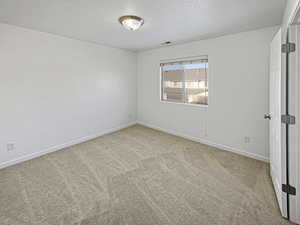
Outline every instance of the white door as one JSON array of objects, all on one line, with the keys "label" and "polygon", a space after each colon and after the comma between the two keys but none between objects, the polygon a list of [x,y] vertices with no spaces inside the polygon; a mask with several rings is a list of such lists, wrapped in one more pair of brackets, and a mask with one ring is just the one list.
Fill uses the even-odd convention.
[{"label": "white door", "polygon": [[284,203],[281,189],[282,183],[282,166],[281,137],[281,30],[279,30],[274,37],[271,43],[270,50],[270,65],[269,88],[269,96],[270,100],[269,105],[269,115],[265,115],[267,119],[270,119],[269,126],[269,135],[270,157],[270,171],[279,206],[281,211],[282,215],[285,215]]},{"label": "white door", "polygon": [[299,193],[300,183],[300,144],[300,120],[299,122],[300,114],[300,78],[299,80],[300,66],[299,68],[300,63],[299,59],[300,53],[300,29],[298,24],[289,27],[289,42],[296,44],[296,48],[295,52],[290,53],[289,58],[289,105],[289,114],[296,117],[296,124],[289,126],[289,183],[291,186],[296,188],[296,195],[289,195],[290,220],[296,223],[300,224],[300,197]]}]

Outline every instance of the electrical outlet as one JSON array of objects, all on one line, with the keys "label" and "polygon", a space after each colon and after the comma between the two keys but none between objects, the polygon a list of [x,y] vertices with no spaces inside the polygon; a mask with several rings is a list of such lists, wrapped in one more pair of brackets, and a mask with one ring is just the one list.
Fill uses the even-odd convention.
[{"label": "electrical outlet", "polygon": [[251,141],[250,137],[246,136],[245,138],[244,136],[244,142],[246,143],[250,143]]},{"label": "electrical outlet", "polygon": [[14,151],[15,149],[15,144],[13,143],[8,143],[7,146],[7,152]]}]

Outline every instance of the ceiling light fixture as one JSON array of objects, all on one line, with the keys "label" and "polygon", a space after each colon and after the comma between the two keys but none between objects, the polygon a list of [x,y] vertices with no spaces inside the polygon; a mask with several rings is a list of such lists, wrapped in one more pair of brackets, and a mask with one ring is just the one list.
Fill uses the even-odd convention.
[{"label": "ceiling light fixture", "polygon": [[138,29],[144,24],[144,20],[141,18],[137,16],[131,15],[126,15],[124,16],[123,16],[119,18],[119,22],[120,22],[122,26],[128,30],[133,30],[133,31]]}]

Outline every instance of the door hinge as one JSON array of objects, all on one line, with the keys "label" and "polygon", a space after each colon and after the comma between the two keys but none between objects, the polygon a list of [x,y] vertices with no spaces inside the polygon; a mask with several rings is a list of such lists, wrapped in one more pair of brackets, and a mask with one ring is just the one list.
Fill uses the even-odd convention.
[{"label": "door hinge", "polygon": [[292,195],[296,195],[296,188],[290,185],[282,184],[282,191],[288,194]]},{"label": "door hinge", "polygon": [[281,49],[282,53],[288,53],[295,52],[296,48],[296,47],[295,43],[285,43],[287,44],[282,44],[282,45]]},{"label": "door hinge", "polygon": [[296,119],[295,116],[289,115],[282,115],[281,118],[281,122],[285,124],[292,125],[294,125],[296,123]]}]

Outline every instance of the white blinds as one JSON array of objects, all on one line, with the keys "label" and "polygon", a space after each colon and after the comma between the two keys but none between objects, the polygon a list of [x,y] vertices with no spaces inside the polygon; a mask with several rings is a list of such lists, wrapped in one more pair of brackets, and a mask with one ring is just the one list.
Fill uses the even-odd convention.
[{"label": "white blinds", "polygon": [[178,65],[184,65],[199,64],[208,63],[208,57],[206,56],[204,56],[199,59],[182,60],[176,60],[168,62],[161,62],[161,66]]}]

